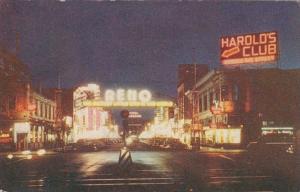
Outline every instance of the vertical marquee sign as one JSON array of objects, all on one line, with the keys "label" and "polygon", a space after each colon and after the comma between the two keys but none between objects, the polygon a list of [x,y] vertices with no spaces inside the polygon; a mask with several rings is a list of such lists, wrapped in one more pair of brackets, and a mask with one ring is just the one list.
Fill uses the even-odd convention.
[{"label": "vertical marquee sign", "polygon": [[278,59],[278,36],[276,32],[262,32],[264,33],[243,34],[245,35],[227,36],[221,37],[220,42],[220,46],[221,50],[220,55],[221,63],[224,65],[232,65],[256,63],[262,63],[273,62]]}]

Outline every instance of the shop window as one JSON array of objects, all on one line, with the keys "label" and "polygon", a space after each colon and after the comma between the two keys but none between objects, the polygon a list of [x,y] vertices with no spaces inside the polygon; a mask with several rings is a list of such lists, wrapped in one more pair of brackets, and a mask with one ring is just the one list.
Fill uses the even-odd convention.
[{"label": "shop window", "polygon": [[220,97],[219,91],[216,91],[215,94],[215,101],[219,101],[219,97]]},{"label": "shop window", "polygon": [[3,97],[2,100],[0,98],[0,112],[6,112],[6,109],[5,100]]},{"label": "shop window", "polygon": [[203,111],[202,106],[202,96],[200,94],[199,99],[199,103],[198,101],[199,107],[199,112],[202,112]]},{"label": "shop window", "polygon": [[51,105],[49,105],[48,112],[48,119],[51,119]]},{"label": "shop window", "polygon": [[45,117],[47,120],[48,116],[48,106],[49,105],[45,104]]},{"label": "shop window", "polygon": [[49,108],[49,119],[52,120],[53,118],[53,107],[51,105]]},{"label": "shop window", "polygon": [[40,102],[40,109],[39,116],[42,117],[43,117],[43,103]]},{"label": "shop window", "polygon": [[0,69],[4,69],[5,67],[4,61],[3,58],[0,58]]},{"label": "shop window", "polygon": [[9,109],[11,110],[15,110],[16,108],[16,96],[12,96],[10,97],[9,98]]},{"label": "shop window", "polygon": [[38,107],[39,109],[38,105],[38,101],[36,99],[35,102],[35,110],[34,113],[36,117],[38,114],[37,115],[38,111]]},{"label": "shop window", "polygon": [[56,117],[56,108],[53,107],[52,110],[52,116],[53,114],[52,118],[55,119]]},{"label": "shop window", "polygon": [[234,101],[238,101],[240,98],[239,91],[240,93],[239,88],[240,87],[236,84],[234,84],[233,87],[233,99]]},{"label": "shop window", "polygon": [[213,96],[214,96],[213,92],[210,92],[209,95],[209,107],[208,105],[209,109],[213,104],[214,99]]},{"label": "shop window", "polygon": [[12,63],[8,63],[8,70],[12,72],[14,71],[14,67]]},{"label": "shop window", "polygon": [[204,101],[203,102],[204,106],[203,104],[203,109],[205,112],[208,108],[208,104],[207,106],[208,102],[208,98],[207,95],[204,95],[204,100],[203,98]]},{"label": "shop window", "polygon": [[221,100],[224,101],[228,101],[228,86],[224,85],[221,87]]}]

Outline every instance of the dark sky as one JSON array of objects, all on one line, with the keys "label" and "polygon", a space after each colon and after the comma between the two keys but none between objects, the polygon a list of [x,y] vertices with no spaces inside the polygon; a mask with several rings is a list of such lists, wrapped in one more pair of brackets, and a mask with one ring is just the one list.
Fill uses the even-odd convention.
[{"label": "dark sky", "polygon": [[252,2],[174,2],[118,2],[68,1],[64,2],[46,1],[0,1],[0,43],[11,50],[15,50],[15,35],[17,30],[20,35],[20,50],[18,55],[30,68],[35,79],[39,77],[45,86],[52,86],[56,84],[58,71],[61,71],[63,87],[70,87],[92,81],[100,82],[104,86],[146,87],[158,92],[168,95],[176,96],[177,64],[198,62],[208,64],[213,68],[219,66],[219,38],[223,35],[227,35],[267,31],[275,31],[279,32],[280,48],[280,67],[285,68],[295,68],[300,67],[300,10],[299,3],[293,2],[272,2],[268,1]]}]

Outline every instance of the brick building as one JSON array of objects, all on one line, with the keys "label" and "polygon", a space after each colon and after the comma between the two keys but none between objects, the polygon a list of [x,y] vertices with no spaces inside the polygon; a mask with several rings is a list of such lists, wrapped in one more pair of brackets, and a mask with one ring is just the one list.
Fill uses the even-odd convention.
[{"label": "brick building", "polygon": [[53,100],[51,100],[33,90],[30,73],[26,65],[19,60],[16,55],[9,52],[4,49],[0,49],[0,150],[16,150],[35,149],[49,146],[51,142],[54,142],[55,136],[53,133],[55,115],[56,111],[56,105]]},{"label": "brick building", "polygon": [[188,91],[192,91],[194,85],[196,81],[203,77],[208,71],[208,65],[200,64],[182,64],[178,65],[178,72],[177,76],[178,80],[177,89],[177,104],[176,117],[177,125],[180,127],[176,127],[177,130],[175,131],[177,135],[181,138],[182,142],[189,144],[191,143],[191,135],[192,137],[190,126],[192,122],[192,109],[186,94]]},{"label": "brick building", "polygon": [[215,70],[211,71],[202,78],[198,80],[194,88],[196,92],[189,92],[188,96],[190,101],[190,106],[194,112],[193,119],[193,135],[200,140],[202,145],[229,145],[244,146],[250,141],[256,140],[260,135],[263,127],[287,127],[298,128],[299,124],[300,108],[300,69],[293,70],[271,69],[248,69],[244,70],[234,69],[228,70]]}]

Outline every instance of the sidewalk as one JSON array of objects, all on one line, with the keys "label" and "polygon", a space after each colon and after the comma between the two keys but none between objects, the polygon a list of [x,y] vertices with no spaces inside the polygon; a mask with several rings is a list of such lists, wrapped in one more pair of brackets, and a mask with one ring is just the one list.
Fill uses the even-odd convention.
[{"label": "sidewalk", "polygon": [[[31,151],[27,153],[29,154],[25,154],[21,152],[23,151],[12,151],[2,152],[1,150],[0,154],[0,157],[5,157],[10,154],[14,155],[15,156],[33,155],[37,155],[37,150],[33,151],[29,150],[27,151]],[[50,155],[58,153],[53,149],[47,149],[45,154],[43,155]]]},{"label": "sidewalk", "polygon": [[244,149],[228,149],[220,148],[208,147],[204,147],[202,145],[198,151],[201,152],[206,153],[210,152],[215,153],[243,153],[247,151]]}]

